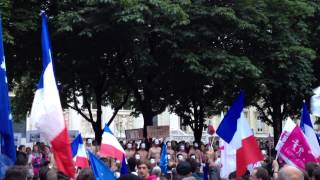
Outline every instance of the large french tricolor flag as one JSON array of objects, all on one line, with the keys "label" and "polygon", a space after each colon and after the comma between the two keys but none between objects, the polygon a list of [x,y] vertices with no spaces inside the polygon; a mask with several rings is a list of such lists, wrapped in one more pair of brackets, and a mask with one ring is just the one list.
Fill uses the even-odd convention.
[{"label": "large french tricolor flag", "polygon": [[79,134],[73,141],[71,145],[72,149],[72,153],[75,164],[75,166],[83,168],[89,167],[88,159],[87,156],[86,151],[84,146],[83,141],[81,134]]},{"label": "large french tricolor flag", "polygon": [[118,160],[122,161],[123,157],[123,156],[125,153],[124,149],[113,134],[109,127],[108,128],[107,123],[104,128],[104,131],[102,135],[102,140],[100,149],[99,154],[101,156],[105,156],[114,158]]},{"label": "large french tricolor flag", "polygon": [[319,157],[320,155],[320,148],[315,131],[314,131],[310,116],[309,112],[308,111],[306,103],[304,101],[303,105],[303,109],[301,118],[300,127],[304,133],[306,137],[306,139],[313,153],[316,157]]},{"label": "large french tricolor flag", "polygon": [[252,131],[249,126],[247,121],[244,116],[243,112],[244,104],[244,94],[242,91],[233,104],[220,124],[217,130],[217,134],[228,144],[234,149],[236,150],[236,170],[237,178],[245,174],[248,165],[253,164],[262,160],[263,160],[263,157],[257,143]]},{"label": "large french tricolor flag", "polygon": [[57,87],[53,69],[53,64],[51,52],[50,42],[48,33],[47,22],[47,17],[43,12],[41,16],[42,20],[42,33],[41,35],[42,49],[43,71],[35,93],[30,116],[30,120],[35,124],[37,128],[44,137],[51,143],[57,169],[66,175],[70,177],[74,177],[75,173],[68,131],[65,124],[63,113],[60,101],[59,93]]}]

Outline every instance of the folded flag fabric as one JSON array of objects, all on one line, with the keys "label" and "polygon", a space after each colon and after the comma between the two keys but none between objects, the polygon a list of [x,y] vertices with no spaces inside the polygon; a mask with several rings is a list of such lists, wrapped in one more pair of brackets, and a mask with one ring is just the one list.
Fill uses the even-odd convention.
[{"label": "folded flag fabric", "polygon": [[99,153],[100,156],[105,156],[114,158],[122,162],[123,156],[125,153],[124,149],[113,134],[109,127],[108,128],[107,123],[104,128],[104,131],[102,135],[102,140]]},{"label": "folded flag fabric", "polygon": [[91,168],[96,180],[114,180],[116,179],[113,173],[104,163],[104,162],[99,159],[95,156],[92,152],[88,151],[89,159],[90,160]]},{"label": "folded flag fabric", "polygon": [[306,139],[313,153],[316,157],[319,157],[320,155],[320,148],[315,131],[314,131],[310,116],[309,112],[308,111],[306,103],[304,101],[303,105],[303,109],[300,123],[300,127],[304,133],[306,137]]},{"label": "folded flag fabric", "polygon": [[78,135],[73,141],[71,145],[72,149],[72,153],[75,164],[75,166],[83,168],[89,167],[88,159],[87,156],[86,151],[84,146],[83,141],[81,134],[78,134]]},{"label": "folded flag fabric", "polygon": [[[11,159],[11,162],[15,162],[16,160],[16,150],[14,142],[14,137],[12,123],[12,116],[10,112],[9,98],[8,91],[8,84],[6,72],[6,67],[5,60],[3,43],[2,30],[2,22],[0,17],[0,72],[0,149],[1,155]],[[4,162],[8,162],[10,161],[6,161]]]},{"label": "folded flag fabric", "polygon": [[51,143],[56,165],[57,166],[57,170],[70,177],[74,177],[75,173],[75,170],[72,158],[72,154],[68,132],[63,115],[59,94],[56,83],[53,67],[53,62],[51,54],[51,49],[48,30],[47,25],[47,19],[46,15],[42,12],[42,35],[41,33],[42,50],[43,70],[34,98],[33,102],[30,117],[30,121],[37,126],[36,127],[45,138],[47,140]]},{"label": "folded flag fabric", "polygon": [[230,108],[226,115],[220,124],[217,130],[217,134],[228,144],[234,149],[236,150],[236,171],[237,177],[244,175],[247,170],[247,166],[258,162],[264,159],[263,158],[262,154],[256,142],[256,140],[251,129],[250,128],[247,121],[244,116],[243,112],[244,104],[244,94],[242,91]]}]

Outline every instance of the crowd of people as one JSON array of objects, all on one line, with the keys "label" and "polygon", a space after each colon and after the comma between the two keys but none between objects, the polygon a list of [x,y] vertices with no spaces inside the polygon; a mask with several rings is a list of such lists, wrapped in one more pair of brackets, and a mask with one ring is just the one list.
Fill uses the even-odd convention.
[{"label": "crowd of people", "polygon": [[[208,144],[193,142],[185,142],[169,141],[163,142],[157,138],[152,140],[134,141],[120,142],[126,152],[127,165],[130,173],[126,175],[120,175],[121,162],[112,158],[104,157],[100,157],[105,163],[114,173],[115,177],[121,180],[129,179],[156,180],[204,180],[206,175],[210,180],[216,180],[221,179],[220,175],[220,171],[222,167],[220,156],[219,141],[213,144],[209,143]],[[17,159],[15,165],[6,171],[5,180],[39,179],[44,180],[71,179],[56,170],[53,156],[49,146],[43,143],[35,143],[32,148],[20,145],[17,150]],[[276,179],[282,180],[295,179],[320,179],[320,168],[319,164],[313,163],[306,164],[305,171],[287,165],[279,158],[276,159],[276,152],[266,143],[260,143],[261,151],[265,158],[243,176],[239,179],[265,180]],[[84,179],[88,180],[95,179],[90,168],[81,169],[77,167],[77,174],[76,179],[80,180]],[[162,146],[166,142],[168,163],[167,172],[162,172],[160,166]],[[99,147],[94,143],[87,143],[86,148],[99,156]],[[236,179],[236,172],[231,172],[226,179]]]}]

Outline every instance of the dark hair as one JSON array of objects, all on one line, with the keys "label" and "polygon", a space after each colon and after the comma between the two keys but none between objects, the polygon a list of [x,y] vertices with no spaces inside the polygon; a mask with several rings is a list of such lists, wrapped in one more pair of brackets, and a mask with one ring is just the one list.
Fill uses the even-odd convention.
[{"label": "dark hair", "polygon": [[13,166],[8,169],[7,169],[4,180],[23,180],[27,178],[27,168],[24,166],[19,166],[15,165],[17,166]]},{"label": "dark hair", "polygon": [[18,150],[22,150],[25,146],[26,145],[20,145],[18,148]]},{"label": "dark hair", "polygon": [[265,169],[261,167],[256,168],[254,169],[257,170],[256,175],[257,178],[261,178],[263,180],[270,180],[268,171]]},{"label": "dark hair", "polygon": [[138,167],[143,164],[145,164],[149,170],[150,172],[151,168],[150,163],[149,163],[146,161],[138,161],[137,163],[137,167]]},{"label": "dark hair", "polygon": [[308,162],[310,163],[306,163],[305,168],[306,171],[309,177],[311,178],[314,170],[319,167],[316,163],[312,162]]},{"label": "dark hair", "polygon": [[135,171],[135,166],[136,168],[137,163],[136,159],[134,157],[130,157],[128,160],[128,166],[130,171],[133,172]]},{"label": "dark hair", "polygon": [[133,174],[126,174],[128,175],[123,175],[118,178],[117,180],[140,180],[142,179],[138,176]]},{"label": "dark hair", "polygon": [[320,167],[318,167],[315,169],[314,170],[312,173],[312,177],[315,179],[320,179]]},{"label": "dark hair", "polygon": [[236,171],[234,171],[230,173],[228,177],[228,179],[235,179],[236,177]]},{"label": "dark hair", "polygon": [[78,177],[77,175],[77,180],[95,180],[92,170],[89,168],[85,168],[80,171]]},{"label": "dark hair", "polygon": [[177,173],[182,176],[188,175],[188,174],[192,172],[192,168],[190,163],[187,161],[182,161],[180,162],[179,162],[176,168]]}]

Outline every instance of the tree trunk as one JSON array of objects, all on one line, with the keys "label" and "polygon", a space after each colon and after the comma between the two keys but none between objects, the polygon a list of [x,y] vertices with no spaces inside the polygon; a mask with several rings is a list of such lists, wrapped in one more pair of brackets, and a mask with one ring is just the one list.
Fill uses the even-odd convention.
[{"label": "tree trunk", "polygon": [[142,112],[144,120],[143,133],[144,138],[147,138],[147,126],[152,126],[153,124],[153,116],[152,112],[148,111],[144,111]]},{"label": "tree trunk", "polygon": [[282,130],[282,119],[278,117],[273,117],[273,122],[274,136],[274,140],[275,146],[278,141]]},{"label": "tree trunk", "polygon": [[272,115],[273,121],[274,137],[274,143],[276,144],[279,139],[282,129],[282,122],[283,118],[281,110],[281,105],[279,104],[277,104],[273,106],[273,111]]},{"label": "tree trunk", "polygon": [[102,108],[101,93],[97,92],[99,93],[96,92],[96,99],[97,109],[97,113],[96,122],[93,124],[95,124],[93,129],[95,133],[95,138],[98,144],[100,145],[101,143],[103,130],[101,129],[103,128],[102,125]]},{"label": "tree trunk", "polygon": [[198,127],[195,127],[194,132],[194,136],[195,142],[196,142],[200,143],[201,141],[202,136],[202,132],[203,126],[202,129],[199,125]]}]

